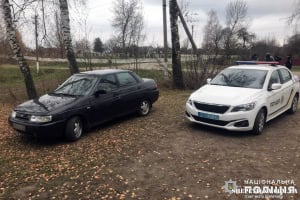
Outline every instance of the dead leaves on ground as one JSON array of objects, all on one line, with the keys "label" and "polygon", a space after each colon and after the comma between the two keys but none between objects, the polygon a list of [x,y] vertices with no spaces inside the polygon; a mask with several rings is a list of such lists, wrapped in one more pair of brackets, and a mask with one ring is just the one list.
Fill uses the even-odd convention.
[{"label": "dead leaves on ground", "polygon": [[[117,120],[117,121],[99,128],[83,137],[80,141],[73,143],[66,143],[58,141],[48,142],[31,141],[17,136],[8,124],[7,119],[13,106],[3,105],[0,110],[0,145],[1,151],[0,162],[1,166],[0,173],[0,198],[25,198],[38,199],[42,197],[57,199],[78,199],[82,197],[91,199],[97,197],[104,199],[111,199],[113,196],[119,199],[132,198],[136,198],[136,192],[127,189],[128,181],[124,176],[114,173],[107,164],[111,162],[115,159],[129,159],[132,155],[137,154],[138,150],[134,148],[136,146],[135,142],[140,138],[149,126],[158,127],[156,120],[149,119],[147,123],[141,118],[132,117],[123,119],[125,122]],[[117,190],[115,183],[119,186]]]}]

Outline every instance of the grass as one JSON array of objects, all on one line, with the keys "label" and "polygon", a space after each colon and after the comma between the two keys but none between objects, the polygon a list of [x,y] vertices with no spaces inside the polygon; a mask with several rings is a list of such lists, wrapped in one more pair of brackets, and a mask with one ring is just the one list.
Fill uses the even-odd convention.
[{"label": "grass", "polygon": [[300,72],[300,66],[293,66],[292,68],[292,72]]},{"label": "grass", "polygon": [[[23,75],[17,66],[13,65],[0,65],[0,81],[1,87],[16,87],[24,84],[24,80]],[[68,76],[70,74],[68,69],[64,68],[57,68],[41,67],[39,73],[37,73],[35,67],[30,67],[32,77],[33,77],[34,82],[38,82],[42,80],[46,81],[55,80],[59,80],[63,79]]]},{"label": "grass", "polygon": [[[22,101],[27,98],[24,81],[24,77],[18,66],[14,65],[9,65],[0,65],[0,102],[5,103],[5,102]],[[39,95],[46,93],[53,90],[55,88],[70,75],[69,68],[49,67],[41,66],[38,74],[34,65],[30,65],[31,74],[33,79]]]},{"label": "grass", "polygon": [[132,70],[141,77],[145,78],[149,78],[153,79],[157,82],[162,82],[164,78],[163,74],[164,73],[158,70],[144,70],[138,69],[140,70]]}]

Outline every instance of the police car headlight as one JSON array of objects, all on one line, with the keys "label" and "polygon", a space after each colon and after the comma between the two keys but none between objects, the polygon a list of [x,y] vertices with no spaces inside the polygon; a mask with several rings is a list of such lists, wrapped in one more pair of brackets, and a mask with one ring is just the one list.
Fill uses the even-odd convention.
[{"label": "police car headlight", "polygon": [[188,99],[187,103],[191,105],[192,107],[193,103],[191,99],[190,99]]},{"label": "police car headlight", "polygon": [[234,108],[230,111],[232,112],[247,111],[253,110],[255,107],[256,103],[255,102],[251,102],[253,103],[244,104],[233,107]]},{"label": "police car headlight", "polygon": [[42,123],[44,123],[52,121],[52,117],[51,115],[47,116],[38,116],[32,115],[30,119],[31,122]]}]

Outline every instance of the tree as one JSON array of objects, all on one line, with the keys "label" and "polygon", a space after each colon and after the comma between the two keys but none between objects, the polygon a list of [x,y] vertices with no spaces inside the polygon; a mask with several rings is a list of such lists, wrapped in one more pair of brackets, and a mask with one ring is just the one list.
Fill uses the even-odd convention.
[{"label": "tree", "polygon": [[279,51],[280,50],[280,46],[277,40],[276,39],[271,37],[272,38],[268,38],[254,42],[252,45],[251,51],[259,56],[259,60],[264,60],[266,52],[272,53],[270,54],[273,55]]},{"label": "tree", "polygon": [[169,0],[170,21],[171,36],[172,46],[172,59],[173,79],[173,83],[175,87],[180,89],[184,88],[183,77],[181,66],[181,59],[180,46],[180,42],[178,30],[178,24],[179,10],[178,5],[176,0]]},{"label": "tree", "polygon": [[117,33],[118,33],[118,37],[123,50],[123,56],[125,56],[126,52],[126,48],[132,45],[141,35],[140,35],[144,27],[142,10],[141,1],[139,0],[117,0],[115,1],[114,2],[114,9],[113,7],[114,17],[112,23],[113,29],[114,27]]},{"label": "tree", "polygon": [[24,77],[27,94],[29,99],[33,99],[37,97],[37,94],[33,79],[32,78],[31,74],[30,69],[22,53],[22,51],[19,42],[17,38],[17,34],[15,29],[11,12],[9,0],[1,0],[1,7],[3,10],[4,15],[4,19],[6,27],[7,38],[9,39],[10,46],[18,62],[20,70],[22,73]]},{"label": "tree", "polygon": [[86,70],[92,70],[92,62],[91,51],[91,47],[90,43],[87,39],[83,38],[82,39],[75,41],[75,49],[78,55],[82,60],[83,58],[84,67],[85,65]]},{"label": "tree", "polygon": [[66,52],[66,54],[69,64],[71,74],[78,73],[79,71],[75,56],[73,49],[71,36],[70,29],[70,23],[69,14],[68,1],[66,0],[59,0],[61,20],[62,29],[63,35],[63,39]]},{"label": "tree", "polygon": [[287,22],[289,25],[293,25],[295,29],[296,33],[298,30],[299,23],[300,17],[300,0],[297,0],[296,2],[296,6],[295,4],[294,9],[292,13],[288,18]]},{"label": "tree", "polygon": [[91,51],[90,42],[84,38],[76,41],[75,42],[74,48],[76,52],[87,53]]},{"label": "tree", "polygon": [[102,53],[104,49],[103,48],[103,44],[100,38],[98,37],[96,38],[95,38],[93,46],[93,51],[95,52]]},{"label": "tree", "polygon": [[204,28],[204,34],[203,41],[202,45],[205,50],[209,53],[213,53],[213,54],[218,56],[221,43],[222,35],[222,27],[219,21],[219,19],[216,12],[213,10],[212,10],[208,12],[208,19],[206,24]]},{"label": "tree", "polygon": [[226,34],[225,36],[224,45],[225,53],[228,59],[230,56],[232,51],[235,47],[237,43],[237,35],[238,31],[245,27],[247,13],[248,9],[247,4],[245,1],[241,0],[237,0],[233,2],[231,2],[227,5],[226,12],[226,23],[227,27],[224,30]]},{"label": "tree", "polygon": [[248,30],[244,27],[243,27],[239,30],[238,30],[237,34],[238,40],[239,38],[242,42],[242,47],[244,50],[247,46],[247,44],[250,45],[251,45],[251,44],[256,37],[255,34],[248,32]]},{"label": "tree", "polygon": [[138,12],[132,21],[131,20],[130,27],[131,30],[130,37],[131,35],[129,45],[132,46],[136,46],[138,47],[140,42],[144,40],[145,38],[145,34],[143,34],[144,26],[144,18],[141,12]]},{"label": "tree", "polygon": [[10,51],[7,51],[10,49],[8,41],[6,35],[4,23],[4,18],[1,11],[3,10],[1,8],[0,11],[0,58],[1,56],[5,56],[9,55]]},{"label": "tree", "polygon": [[299,58],[300,56],[300,34],[295,34],[289,38],[285,47],[286,50],[285,51],[286,54],[290,54],[294,56],[297,55]]},{"label": "tree", "polygon": [[54,38],[53,42],[55,47],[59,50],[60,57],[63,58],[64,58],[64,44],[63,37],[62,26],[60,16],[57,11],[55,11],[54,18],[54,35],[53,39]]}]

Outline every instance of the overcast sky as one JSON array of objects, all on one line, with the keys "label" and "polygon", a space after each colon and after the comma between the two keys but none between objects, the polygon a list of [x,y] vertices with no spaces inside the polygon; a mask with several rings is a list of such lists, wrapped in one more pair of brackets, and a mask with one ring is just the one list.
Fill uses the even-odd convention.
[{"label": "overcast sky", "polygon": [[[293,29],[287,25],[286,21],[288,16],[292,13],[296,3],[295,0],[247,0],[249,24],[249,30],[257,35],[261,39],[276,37],[282,45],[287,37],[293,34]],[[113,19],[112,4],[112,0],[90,0],[88,5],[89,9],[88,21],[90,28],[90,32],[89,36],[91,40],[96,37],[100,37],[104,41],[110,38],[114,33],[111,27],[112,17]],[[200,46],[202,42],[203,28],[207,20],[207,12],[212,9],[217,12],[220,21],[224,26],[225,20],[225,13],[226,7],[230,0],[185,0],[188,4],[188,9],[190,13],[193,13],[194,35],[197,45]],[[163,26],[162,23],[162,0],[144,0],[143,2],[147,36],[145,43],[153,45],[162,45]],[[181,34],[181,40],[186,36]],[[169,8],[167,7],[167,13],[169,13]],[[169,28],[169,21],[168,23],[168,30]],[[167,6],[169,1],[167,0]]]}]

